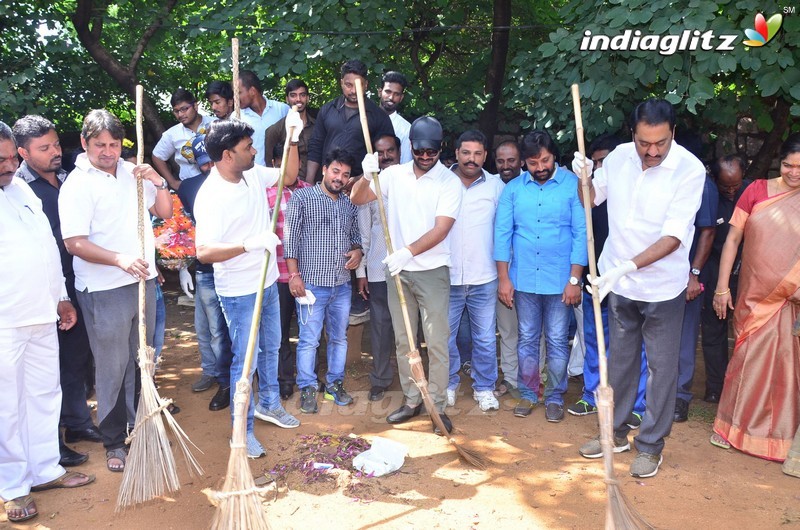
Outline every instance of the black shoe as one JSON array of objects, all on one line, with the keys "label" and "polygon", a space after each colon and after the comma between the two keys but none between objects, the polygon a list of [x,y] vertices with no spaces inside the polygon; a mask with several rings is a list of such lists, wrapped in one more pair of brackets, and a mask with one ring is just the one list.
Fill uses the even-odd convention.
[{"label": "black shoe", "polygon": [[[453,428],[452,423],[448,416],[444,413],[440,413],[440,417],[446,429],[448,434],[450,434]],[[443,436],[438,426],[434,422],[433,427],[433,431],[435,435]]]},{"label": "black shoe", "polygon": [[675,408],[674,415],[674,422],[680,423],[682,422],[686,422],[688,419],[689,402],[685,400],[680,398],[676,398]]},{"label": "black shoe", "polygon": [[411,407],[407,405],[404,405],[387,416],[386,421],[390,424],[398,424],[403,423],[420,414],[422,409],[423,404],[420,404],[415,407]]},{"label": "black shoe", "polygon": [[704,397],[704,401],[708,403],[715,403],[713,404],[719,403],[720,399],[720,392],[712,391],[707,391]]},{"label": "black shoe", "polygon": [[294,383],[280,383],[280,396],[282,400],[287,400],[293,395],[294,391]]},{"label": "black shoe", "polygon": [[60,442],[60,457],[59,464],[64,467],[71,467],[80,465],[86,462],[89,458],[88,454],[78,452],[73,450],[64,444]]},{"label": "black shoe", "polygon": [[371,387],[368,397],[369,401],[379,401],[384,398],[385,391],[385,387],[375,385]]},{"label": "black shoe", "polygon": [[102,438],[99,430],[95,425],[88,428],[77,430],[65,429],[64,436],[64,441],[67,443],[75,443],[81,441],[86,441],[98,443],[102,442]]},{"label": "black shoe", "polygon": [[213,397],[209,404],[209,410],[213,411],[217,411],[222,410],[230,406],[230,385],[222,386],[224,385],[219,385],[218,391]]}]

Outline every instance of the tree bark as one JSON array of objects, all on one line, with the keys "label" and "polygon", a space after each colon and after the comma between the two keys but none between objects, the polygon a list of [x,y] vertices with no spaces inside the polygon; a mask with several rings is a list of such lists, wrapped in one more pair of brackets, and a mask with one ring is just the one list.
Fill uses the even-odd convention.
[{"label": "tree bark", "polygon": [[790,113],[791,104],[782,97],[778,97],[770,114],[773,121],[773,126],[772,130],[768,132],[759,150],[746,172],[745,178],[752,179],[763,178],[767,178],[772,161],[778,152],[781,144],[783,136],[787,130]]},{"label": "tree bark", "polygon": [[493,25],[491,59],[486,78],[484,92],[489,95],[486,105],[479,115],[479,128],[487,137],[490,150],[493,146],[493,138],[497,131],[498,115],[505,77],[505,72],[510,39],[511,9],[511,0],[493,0]]}]

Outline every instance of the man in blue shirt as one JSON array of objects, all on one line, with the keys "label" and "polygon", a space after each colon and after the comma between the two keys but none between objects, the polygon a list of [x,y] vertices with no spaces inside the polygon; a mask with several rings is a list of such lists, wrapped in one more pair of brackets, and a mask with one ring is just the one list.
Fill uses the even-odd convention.
[{"label": "man in blue shirt", "polygon": [[518,381],[521,398],[514,410],[514,416],[527,417],[537,402],[540,382],[539,365],[539,343],[542,332],[546,335],[547,351],[547,382],[544,394],[546,420],[557,423],[564,418],[563,395],[567,389],[568,331],[571,309],[581,300],[580,281],[584,266],[588,263],[585,218],[578,195],[577,176],[556,164],[560,152],[547,132],[538,130],[527,134],[523,139],[521,149],[528,170],[505,186],[497,209],[494,256],[498,271],[498,295],[501,302],[510,308],[517,302],[519,325],[518,353],[519,361]]}]

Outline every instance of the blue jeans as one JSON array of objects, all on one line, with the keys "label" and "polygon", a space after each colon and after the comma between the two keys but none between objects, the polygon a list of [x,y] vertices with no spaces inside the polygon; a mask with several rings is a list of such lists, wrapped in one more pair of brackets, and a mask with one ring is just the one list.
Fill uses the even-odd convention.
[{"label": "blue jeans", "polygon": [[449,374],[448,389],[455,389],[460,381],[458,373],[462,360],[458,339],[463,313],[468,312],[472,343],[472,369],[473,389],[477,391],[493,390],[497,376],[497,360],[495,330],[496,326],[495,301],[497,297],[497,279],[485,284],[477,285],[450,285],[449,318],[450,335],[448,344],[449,354]]},{"label": "blue jeans", "polygon": [[519,365],[518,376],[519,390],[522,398],[537,402],[540,383],[539,367],[540,337],[543,330],[546,337],[546,349],[547,379],[544,395],[545,404],[554,403],[563,405],[563,396],[567,388],[567,368],[569,359],[568,338],[569,325],[572,307],[562,303],[562,294],[545,295],[515,291],[515,298],[519,324],[518,351]]},{"label": "blue jeans", "polygon": [[[280,328],[279,305],[277,285],[274,283],[264,290],[261,317],[255,350],[255,359],[247,377],[252,381],[253,372],[258,368],[259,378],[259,400],[264,408],[275,409],[280,407],[280,399],[277,378],[278,352],[280,341]],[[224,316],[229,330],[233,354],[233,358],[230,370],[230,379],[235,384],[242,376],[245,358],[255,302],[256,293],[234,297],[219,296]],[[254,402],[252,395],[248,405],[247,422],[247,431],[252,433]],[[233,398],[235,386],[231,386],[231,413],[234,413]]]},{"label": "blue jeans", "polygon": [[165,337],[166,311],[165,302],[162,289],[157,280],[155,283],[155,297],[156,317],[153,342],[153,347],[155,351],[154,358],[154,362],[157,363],[160,357],[161,352],[163,348]]},{"label": "blue jeans", "polygon": [[317,349],[324,324],[327,331],[327,367],[326,384],[330,384],[337,380],[343,380],[347,351],[347,343],[346,332],[349,321],[349,315],[351,304],[351,284],[348,282],[335,287],[324,287],[306,283],[306,289],[310,289],[316,298],[315,303],[311,306],[297,304],[299,331],[299,342],[297,348],[297,386],[302,389],[309,386],[316,387],[317,379],[314,369]]},{"label": "blue jeans", "polygon": [[232,357],[230,337],[221,306],[215,290],[215,285],[213,272],[207,272],[197,271],[195,275],[195,309],[194,322],[201,359],[202,374],[216,378],[221,386],[230,386],[230,361]]}]

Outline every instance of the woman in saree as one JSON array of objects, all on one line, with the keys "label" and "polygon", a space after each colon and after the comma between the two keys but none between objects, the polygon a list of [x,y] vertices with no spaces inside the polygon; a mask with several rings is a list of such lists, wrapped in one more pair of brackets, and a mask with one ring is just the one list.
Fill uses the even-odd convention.
[{"label": "woman in saree", "polygon": [[[729,309],[734,310],[735,348],[727,370],[711,439],[713,445],[724,448],[733,447],[745,453],[769,460],[782,461],[786,459],[800,423],[800,338],[793,335],[792,330],[800,312],[800,134],[793,134],[781,146],[779,178],[757,180],[742,194],[730,222],[730,230],[721,254],[719,277],[712,305],[719,318],[725,318]],[[734,307],[729,288],[731,269],[741,240],[744,240],[740,273],[738,298]],[[793,450],[790,458],[798,456]]]}]

